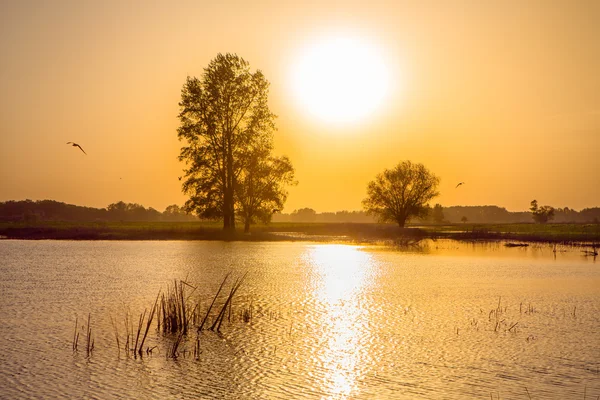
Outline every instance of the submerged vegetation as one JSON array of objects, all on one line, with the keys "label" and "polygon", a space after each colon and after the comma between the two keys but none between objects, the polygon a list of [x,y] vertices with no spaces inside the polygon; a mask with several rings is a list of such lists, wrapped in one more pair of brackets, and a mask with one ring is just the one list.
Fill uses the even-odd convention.
[{"label": "submerged vegetation", "polygon": [[[123,337],[119,332],[118,323],[111,317],[111,324],[114,330],[115,342],[119,354],[124,350],[125,354],[135,358],[154,354],[154,350],[158,348],[160,343],[166,343],[165,353],[167,358],[176,358],[180,355],[186,355],[189,350],[182,350],[181,346],[193,340],[193,354],[196,358],[200,353],[200,336],[203,331],[207,330],[220,334],[222,325],[225,320],[230,323],[235,322],[237,314],[239,322],[250,323],[253,315],[252,304],[241,306],[237,313],[232,311],[233,299],[245,278],[246,274],[235,279],[228,293],[222,294],[231,274],[225,276],[209,306],[203,311],[200,299],[194,299],[193,295],[197,287],[185,281],[174,281],[172,286],[167,286],[166,292],[160,291],[150,309],[146,309],[136,318],[127,311],[124,321]],[[87,315],[87,324],[78,324],[80,319],[76,318],[72,347],[74,353],[78,353],[80,332],[84,334],[85,344],[85,354],[88,358],[93,355],[94,345],[94,338],[91,327],[91,314]],[[156,335],[152,334],[152,326]],[[167,340],[161,342],[161,338]],[[147,344],[150,340],[153,344]]]}]

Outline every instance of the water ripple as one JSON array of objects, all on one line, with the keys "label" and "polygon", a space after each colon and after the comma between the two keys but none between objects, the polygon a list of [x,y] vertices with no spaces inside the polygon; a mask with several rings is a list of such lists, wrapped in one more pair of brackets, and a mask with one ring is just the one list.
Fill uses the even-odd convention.
[{"label": "water ripple", "polygon": [[[600,396],[600,319],[600,271],[582,257],[543,258],[543,248],[532,257],[526,252],[515,253],[500,247],[487,254],[484,248],[449,246],[447,250],[430,250],[429,254],[395,252],[349,246],[295,243],[144,242],[37,242],[1,241],[0,260],[0,338],[0,397],[13,399],[66,397],[114,399],[219,398],[229,399],[424,398],[490,398],[527,398],[526,387],[532,398],[579,398]],[[225,274],[232,271],[235,276],[250,272],[232,305],[232,320],[224,324],[221,335],[206,330],[200,335],[201,355],[193,357],[195,333],[183,340],[178,359],[166,357],[174,339],[152,329],[146,343],[155,350],[142,358],[133,358],[117,347],[111,319],[116,320],[123,347],[126,315],[134,320],[152,304],[159,290],[176,279],[186,279],[198,286],[189,300],[200,301],[200,309],[205,311]],[[90,358],[86,357],[84,324],[89,312],[96,346]],[[76,316],[80,332],[79,351],[73,354],[72,341]],[[242,322],[241,312],[252,308],[253,321]]]}]

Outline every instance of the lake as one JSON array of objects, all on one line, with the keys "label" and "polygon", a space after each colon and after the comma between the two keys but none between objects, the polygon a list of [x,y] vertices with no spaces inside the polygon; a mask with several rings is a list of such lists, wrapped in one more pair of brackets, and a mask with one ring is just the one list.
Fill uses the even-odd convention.
[{"label": "lake", "polygon": [[[22,241],[4,240],[0,242],[0,398],[14,399],[37,398],[138,398],[142,399],[189,398],[269,399],[500,399],[596,399],[600,394],[600,261],[584,256],[578,248],[559,248],[556,253],[549,245],[534,245],[524,248],[506,248],[499,243],[472,244],[449,241],[426,242],[420,247],[400,248],[288,242],[120,241]],[[178,335],[161,333],[155,323],[150,327],[142,358],[125,350],[126,332],[136,328],[141,314],[152,307],[158,295],[182,279],[185,297],[203,317],[226,274],[231,273],[208,319],[211,325],[236,279],[247,273],[218,332],[193,329],[182,340],[175,357],[169,354]],[[88,314],[95,349],[87,356],[85,337]],[[76,319],[79,333],[78,351],[73,351]]]}]

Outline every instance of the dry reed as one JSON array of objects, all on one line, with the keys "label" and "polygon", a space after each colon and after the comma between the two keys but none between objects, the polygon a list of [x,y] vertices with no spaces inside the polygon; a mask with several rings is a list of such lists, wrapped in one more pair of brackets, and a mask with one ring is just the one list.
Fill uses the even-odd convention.
[{"label": "dry reed", "polygon": [[160,295],[160,290],[155,301],[153,305],[149,316],[147,320],[146,327],[143,337],[138,349],[138,353],[141,357],[144,343],[146,339],[149,330],[152,323],[153,318],[155,314],[156,308],[157,310],[158,299]]},{"label": "dry reed", "polygon": [[214,304],[224,285],[230,274],[231,273],[228,273],[223,280],[219,288],[210,305],[208,308],[206,313],[198,329],[198,332],[202,331],[202,330],[207,319]]},{"label": "dry reed", "polygon": [[73,338],[73,342],[72,347],[74,352],[77,352],[78,348],[78,342],[79,334],[77,330],[78,324],[78,318],[76,317],[75,329]]},{"label": "dry reed", "polygon": [[241,285],[247,275],[247,271],[241,278],[237,279],[232,288],[229,295],[226,300],[217,317],[210,329],[214,331],[216,326],[217,333],[219,332],[226,310],[228,306],[231,302],[235,294]]}]

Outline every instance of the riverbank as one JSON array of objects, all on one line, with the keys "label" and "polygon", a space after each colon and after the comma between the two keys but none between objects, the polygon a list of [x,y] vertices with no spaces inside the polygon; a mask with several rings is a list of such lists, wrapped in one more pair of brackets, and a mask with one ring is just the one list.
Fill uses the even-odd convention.
[{"label": "riverbank", "polygon": [[600,243],[600,224],[492,224],[474,225],[462,224],[413,226],[402,229],[390,224],[330,223],[276,223],[254,226],[250,235],[239,231],[231,235],[223,231],[219,222],[61,222],[52,221],[27,223],[4,222],[0,224],[0,237],[11,239],[41,240],[45,239],[62,240],[218,240],[241,241],[333,241],[371,242],[384,241],[411,242],[426,239],[485,240],[489,241],[504,240],[576,244],[581,243]]}]

